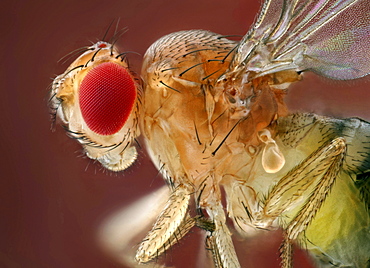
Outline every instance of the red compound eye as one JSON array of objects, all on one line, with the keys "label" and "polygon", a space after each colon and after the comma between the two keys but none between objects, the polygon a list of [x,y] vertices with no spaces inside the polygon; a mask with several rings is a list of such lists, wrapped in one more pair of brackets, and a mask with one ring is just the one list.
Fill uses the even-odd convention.
[{"label": "red compound eye", "polygon": [[136,88],[132,77],[125,68],[117,64],[109,62],[105,62],[92,69],[85,77],[80,85],[79,100],[80,107],[83,118],[90,129],[96,133],[102,135],[111,135],[117,133],[123,126],[127,120],[132,110],[136,97]]}]

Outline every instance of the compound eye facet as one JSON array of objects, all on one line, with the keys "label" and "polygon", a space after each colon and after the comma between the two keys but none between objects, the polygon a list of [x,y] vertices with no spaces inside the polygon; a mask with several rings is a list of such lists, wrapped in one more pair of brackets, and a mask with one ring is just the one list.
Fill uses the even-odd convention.
[{"label": "compound eye facet", "polygon": [[136,98],[136,86],[133,78],[126,68],[111,62],[105,62],[97,66],[90,70],[81,83],[79,93],[79,103],[83,119],[86,123],[89,129],[100,135],[112,135],[116,133],[123,127],[129,116],[133,108]]}]

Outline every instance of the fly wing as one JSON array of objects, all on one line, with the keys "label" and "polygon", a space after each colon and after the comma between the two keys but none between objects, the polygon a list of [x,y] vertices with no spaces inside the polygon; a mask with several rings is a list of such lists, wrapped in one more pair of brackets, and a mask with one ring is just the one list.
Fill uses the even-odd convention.
[{"label": "fly wing", "polygon": [[298,72],[308,70],[313,71],[321,75],[334,79],[348,80],[365,76],[370,73],[369,53],[370,49],[370,6],[368,0],[319,0],[315,1],[305,0],[266,0],[255,23],[248,33],[244,36],[237,48],[233,63],[229,70],[234,71],[241,68],[257,73],[257,76],[262,76],[267,74],[285,70],[294,70]]}]

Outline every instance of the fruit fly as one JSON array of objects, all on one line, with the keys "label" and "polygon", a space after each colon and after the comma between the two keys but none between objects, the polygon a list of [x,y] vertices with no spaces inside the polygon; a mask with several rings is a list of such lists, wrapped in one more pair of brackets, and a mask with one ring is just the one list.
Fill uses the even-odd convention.
[{"label": "fruit fly", "polygon": [[[88,156],[99,161],[107,168],[115,171],[124,170],[136,160],[134,140],[141,132],[151,158],[167,182],[169,194],[163,193],[156,199],[149,197],[145,200],[150,203],[160,202],[155,223],[137,248],[135,259],[137,263],[149,263],[178,242],[194,225],[205,230],[206,247],[210,250],[214,267],[240,267],[231,236],[230,227],[246,238],[262,230],[283,229],[283,239],[280,251],[281,267],[292,267],[293,242],[306,249],[319,267],[368,267],[370,260],[369,174],[370,162],[370,123],[357,118],[338,119],[306,113],[290,113],[284,101],[289,85],[301,79],[303,73],[310,71],[331,79],[348,80],[367,76],[370,71],[370,6],[366,0],[347,0],[341,1],[265,0],[253,26],[239,42],[230,40],[225,36],[202,30],[181,31],[164,36],[151,45],[144,56],[141,74],[142,84],[135,80],[122,56],[111,43],[100,42],[88,48],[64,73],[55,79],[52,90],[52,106],[64,123],[68,132],[82,144]],[[127,235],[127,241],[145,229],[137,226],[136,231]],[[226,225],[227,218],[231,219],[233,226]],[[126,222],[136,222],[128,217]],[[221,202],[226,199],[226,208]]]}]

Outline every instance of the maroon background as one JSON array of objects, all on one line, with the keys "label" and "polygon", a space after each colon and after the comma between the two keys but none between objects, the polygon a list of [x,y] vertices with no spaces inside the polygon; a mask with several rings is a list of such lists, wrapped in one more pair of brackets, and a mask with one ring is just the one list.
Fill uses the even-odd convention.
[{"label": "maroon background", "polygon": [[[121,18],[120,27],[128,26],[129,30],[119,41],[120,49],[136,51],[143,55],[150,44],[163,35],[178,30],[202,28],[223,34],[244,34],[252,22],[259,6],[256,0],[200,0],[182,1],[164,0],[148,1],[144,0],[96,1],[29,1],[2,1],[0,21],[1,54],[0,87],[1,92],[0,105],[1,124],[0,135],[1,168],[0,235],[0,267],[121,267],[118,263],[103,254],[96,242],[96,227],[110,213],[141,196],[159,187],[163,182],[142,152],[137,164],[127,172],[113,175],[105,173],[100,166],[82,156],[81,149],[77,143],[67,137],[59,125],[56,132],[51,132],[47,106],[48,88],[52,77],[63,72],[70,62],[61,66],[57,61],[71,51],[101,38],[112,19]],[[369,91],[365,89],[370,84],[361,82],[340,84],[310,75],[294,87],[288,100],[292,108],[339,116],[359,116],[370,119],[368,109]],[[273,236],[269,238],[245,242],[238,250],[242,262],[249,267],[278,267],[277,249],[281,238]],[[168,262],[179,267],[192,267],[199,247],[203,242],[198,241],[198,230],[167,254]],[[130,59],[133,69],[139,72],[141,56],[131,55]],[[296,259],[297,267],[310,267],[301,252]]]}]

